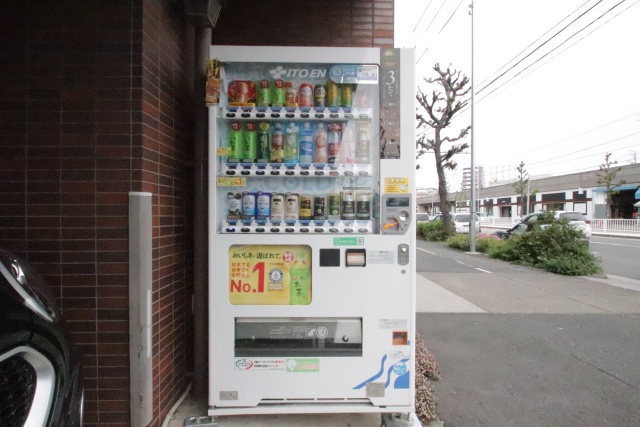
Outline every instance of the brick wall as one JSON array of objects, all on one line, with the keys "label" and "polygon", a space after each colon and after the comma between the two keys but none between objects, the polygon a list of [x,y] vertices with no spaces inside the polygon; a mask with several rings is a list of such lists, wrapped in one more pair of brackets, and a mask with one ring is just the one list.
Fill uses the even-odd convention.
[{"label": "brick wall", "polygon": [[[85,383],[85,426],[122,427],[129,425],[128,248],[128,191],[147,191],[153,193],[153,288],[154,420],[150,425],[158,425],[186,385],[185,373],[191,370],[193,349],[191,312],[192,272],[192,119],[188,87],[186,25],[181,14],[181,0],[62,0],[54,3],[31,0],[2,0],[0,10],[0,245],[31,261],[51,285],[74,338],[83,352]],[[393,0],[300,2],[244,0],[226,3],[213,34],[213,44],[337,46],[393,46]]]},{"label": "brick wall", "polygon": [[84,359],[86,426],[129,426],[128,191],[147,191],[153,193],[153,274],[154,426],[158,424],[186,385],[185,372],[191,370],[192,215],[191,170],[192,150],[185,56],[185,24],[180,11],[166,1],[72,1],[49,2],[12,0],[0,2],[0,198],[0,244],[31,261],[50,283]]},{"label": "brick wall", "polygon": [[217,26],[213,29],[213,44],[234,45],[321,46],[393,47],[393,0],[354,0],[294,1],[280,0],[274,1],[244,0],[230,3],[230,7],[222,8]]}]

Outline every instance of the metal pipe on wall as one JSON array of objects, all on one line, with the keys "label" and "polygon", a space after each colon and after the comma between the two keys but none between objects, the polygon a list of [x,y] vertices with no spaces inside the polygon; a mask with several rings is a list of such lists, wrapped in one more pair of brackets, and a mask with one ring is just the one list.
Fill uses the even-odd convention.
[{"label": "metal pipe on wall", "polygon": [[207,220],[208,214],[207,191],[206,187],[208,168],[206,151],[208,138],[207,109],[204,100],[204,96],[206,89],[206,62],[208,58],[212,35],[212,28],[195,28],[194,77],[194,163],[194,289],[193,301],[194,321],[194,366],[193,389],[195,396],[206,396],[208,388],[207,380],[208,340],[208,265],[207,258],[208,237]]}]

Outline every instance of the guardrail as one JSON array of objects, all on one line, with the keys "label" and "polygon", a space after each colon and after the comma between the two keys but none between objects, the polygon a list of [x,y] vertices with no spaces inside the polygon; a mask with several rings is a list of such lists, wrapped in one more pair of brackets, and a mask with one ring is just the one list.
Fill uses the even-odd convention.
[{"label": "guardrail", "polygon": [[[591,219],[590,224],[593,232],[601,234],[620,234],[637,235],[640,237],[640,219]],[[522,218],[518,217],[511,218],[509,217],[480,217],[481,227],[503,229],[507,229],[519,222]]]},{"label": "guardrail", "polygon": [[636,219],[592,219],[591,222],[591,226],[593,231],[625,233],[625,232],[636,233],[640,233],[640,220]]}]

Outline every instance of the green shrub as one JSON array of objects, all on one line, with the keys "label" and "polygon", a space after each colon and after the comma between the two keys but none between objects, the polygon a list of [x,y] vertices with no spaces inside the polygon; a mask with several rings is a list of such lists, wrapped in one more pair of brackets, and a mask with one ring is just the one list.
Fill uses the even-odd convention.
[{"label": "green shrub", "polygon": [[477,239],[476,244],[476,251],[483,253],[489,253],[493,251],[497,250],[497,247],[504,245],[505,241],[502,240],[498,237],[494,235],[488,235],[486,236],[481,236]]},{"label": "green shrub", "polygon": [[465,251],[469,251],[470,249],[469,237],[465,234],[456,234],[447,239],[448,246],[457,249]]},{"label": "green shrub", "polygon": [[428,222],[424,222],[418,223],[417,228],[417,236],[420,238],[431,241],[444,241],[446,237],[444,230],[442,221],[430,221]]},{"label": "green shrub", "polygon": [[[567,220],[557,220],[543,216],[543,221],[539,220],[531,231],[518,236],[513,236],[502,245],[490,248],[487,253],[492,257],[519,264],[539,267],[551,272],[566,275],[590,275],[601,271],[598,261],[589,250],[583,239],[582,232],[569,224]],[[539,223],[546,224],[541,228]]]}]

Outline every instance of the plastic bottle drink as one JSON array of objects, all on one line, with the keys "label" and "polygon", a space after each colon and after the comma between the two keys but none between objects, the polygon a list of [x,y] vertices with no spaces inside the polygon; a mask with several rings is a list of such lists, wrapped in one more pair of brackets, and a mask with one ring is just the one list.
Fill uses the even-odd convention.
[{"label": "plastic bottle drink", "polygon": [[274,88],[271,101],[273,107],[283,107],[285,103],[285,96],[284,81],[280,79],[277,79],[274,84]]},{"label": "plastic bottle drink", "polygon": [[257,154],[257,138],[256,127],[254,123],[246,123],[245,130],[243,137],[243,162],[250,163],[255,162]]},{"label": "plastic bottle drink", "polygon": [[299,161],[298,127],[295,122],[291,122],[286,129],[285,133],[284,152],[284,164],[297,164]]},{"label": "plastic bottle drink", "polygon": [[328,148],[328,163],[335,163],[339,153],[341,138],[341,126],[338,122],[329,124],[329,128],[327,140]]},{"label": "plastic bottle drink", "polygon": [[269,122],[261,122],[258,124],[257,139],[257,146],[256,163],[267,163],[270,161],[271,147],[271,131]]},{"label": "plastic bottle drink", "polygon": [[340,145],[340,149],[338,158],[337,163],[348,164],[352,164],[356,163],[356,142],[355,137],[354,122],[350,122],[345,125]]},{"label": "plastic bottle drink", "polygon": [[314,163],[327,163],[328,161],[327,133],[325,123],[319,122],[314,134]]},{"label": "plastic bottle drink", "polygon": [[290,299],[290,305],[308,305],[311,301],[311,270],[306,257],[294,262],[289,271]]},{"label": "plastic bottle drink", "polygon": [[359,126],[358,134],[358,138],[356,146],[356,162],[359,164],[369,164],[370,160],[369,155],[370,141],[368,133],[368,126],[363,124]]},{"label": "plastic bottle drink", "polygon": [[314,145],[313,136],[313,132],[311,128],[311,124],[308,122],[304,122],[302,128],[299,133],[299,162],[302,164],[308,164],[312,163],[313,159],[313,151]]},{"label": "plastic bottle drink", "polygon": [[285,142],[284,131],[281,123],[275,123],[271,138],[271,142],[270,163],[284,163],[284,150]]},{"label": "plastic bottle drink", "polygon": [[257,107],[266,107],[270,106],[271,102],[271,97],[270,84],[269,80],[264,79],[259,82],[258,86],[257,101]]},{"label": "plastic bottle drink", "polygon": [[243,155],[243,143],[242,126],[240,122],[232,122],[230,126],[229,135],[229,143],[228,162],[238,162],[242,159]]}]

